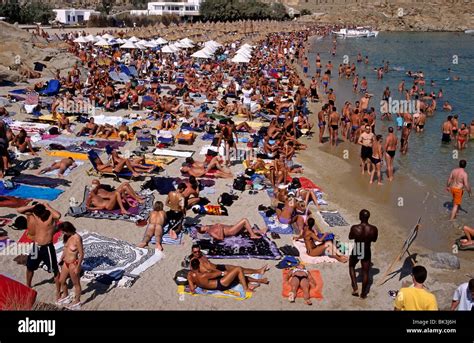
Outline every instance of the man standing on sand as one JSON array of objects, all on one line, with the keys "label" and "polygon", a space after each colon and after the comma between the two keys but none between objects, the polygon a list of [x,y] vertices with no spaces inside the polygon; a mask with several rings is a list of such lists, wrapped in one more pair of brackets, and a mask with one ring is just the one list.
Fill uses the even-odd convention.
[{"label": "man standing on sand", "polygon": [[329,123],[330,141],[330,145],[335,146],[337,146],[338,134],[338,132],[340,117],[339,113],[337,111],[335,106],[332,106],[332,111],[329,116]]},{"label": "man standing on sand", "polygon": [[453,198],[453,205],[450,220],[454,220],[456,217],[459,208],[462,202],[462,198],[464,189],[469,193],[469,196],[471,196],[471,187],[468,180],[468,175],[465,170],[467,164],[467,160],[459,160],[459,168],[453,169],[447,181],[447,185],[446,190],[452,194]]},{"label": "man standing on sand", "polygon": [[393,127],[389,127],[388,130],[388,135],[386,138],[384,147],[385,153],[385,158],[387,166],[387,176],[389,181],[393,181],[393,171],[394,173],[393,164],[395,155],[397,148],[398,143],[398,139],[396,135],[395,136]]},{"label": "man standing on sand", "polygon": [[365,127],[365,131],[361,133],[357,143],[361,145],[361,152],[360,156],[361,160],[361,169],[362,175],[364,174],[366,165],[368,165],[367,171],[370,175],[371,170],[370,165],[371,167],[370,157],[371,159],[373,153],[372,149],[373,143],[375,136],[371,131],[371,127],[366,124]]},{"label": "man standing on sand", "polygon": [[59,270],[55,248],[53,242],[54,231],[56,226],[57,220],[61,219],[61,213],[50,207],[48,203],[37,203],[33,205],[22,207],[17,209],[18,212],[26,215],[28,224],[28,232],[33,241],[33,247],[28,257],[26,265],[27,269],[26,274],[26,283],[28,287],[32,288],[32,280],[35,272],[39,267],[41,262],[48,268],[48,272],[53,272],[56,289],[56,301],[60,298]]},{"label": "man standing on sand", "polygon": [[172,239],[177,239],[179,233],[182,229],[182,225],[184,221],[186,213],[185,199],[183,194],[186,189],[186,184],[181,182],[178,186],[176,191],[172,191],[168,194],[165,205],[171,209],[166,212],[166,217],[168,221],[169,227],[169,233]]},{"label": "man standing on sand", "polygon": [[163,203],[160,201],[154,202],[153,210],[150,214],[146,231],[145,236],[142,242],[137,246],[141,248],[145,248],[151,240],[154,235],[155,237],[156,250],[160,251],[164,250],[161,244],[162,240],[164,226],[165,226],[167,221],[166,214]]},{"label": "man standing on sand", "polygon": [[427,277],[427,270],[422,266],[418,265],[413,267],[411,275],[413,280],[413,287],[404,287],[400,289],[394,302],[394,311],[436,311],[438,308],[436,297],[425,289],[424,283]]},{"label": "man standing on sand", "polygon": [[359,217],[361,223],[351,227],[349,235],[349,239],[355,241],[355,249],[352,250],[349,260],[349,272],[353,291],[352,296],[359,296],[358,287],[356,279],[355,268],[359,261],[361,262],[362,286],[362,290],[360,297],[364,299],[368,296],[368,288],[369,276],[371,265],[371,243],[377,241],[378,235],[378,228],[375,226],[368,223],[370,213],[367,209],[360,210]]}]

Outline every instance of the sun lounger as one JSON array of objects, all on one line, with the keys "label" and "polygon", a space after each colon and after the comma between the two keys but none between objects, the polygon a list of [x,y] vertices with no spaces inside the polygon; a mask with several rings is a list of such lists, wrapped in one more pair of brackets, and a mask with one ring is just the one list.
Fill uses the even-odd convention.
[{"label": "sun lounger", "polygon": [[88,158],[91,163],[93,168],[92,169],[88,171],[88,175],[91,175],[96,176],[100,178],[105,176],[109,176],[114,178],[117,182],[120,182],[120,178],[132,179],[133,178],[133,174],[131,171],[127,171],[118,173],[112,172],[106,172],[100,171],[97,169],[97,165],[95,161],[99,156],[95,150],[90,150],[88,153]]}]

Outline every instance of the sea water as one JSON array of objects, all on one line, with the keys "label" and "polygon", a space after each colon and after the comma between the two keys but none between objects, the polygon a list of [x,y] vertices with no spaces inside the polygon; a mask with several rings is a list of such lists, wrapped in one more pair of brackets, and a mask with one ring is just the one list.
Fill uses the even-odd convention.
[{"label": "sea water", "polygon": [[[335,56],[331,54],[334,37],[329,37],[311,42],[308,55],[311,65],[309,75],[314,75],[316,53],[320,54],[324,73],[326,63],[330,60],[333,64],[332,79],[329,87],[335,89],[337,110],[340,112],[345,101],[351,101],[353,105],[363,94],[352,93],[352,79],[338,78],[338,66],[345,61],[356,64],[359,81],[365,76],[368,81],[368,92],[374,95],[369,106],[375,108],[377,113],[376,133],[386,136],[388,126],[392,126],[396,129],[395,114],[392,122],[380,120],[380,104],[385,87],[390,87],[392,100],[405,100],[405,95],[398,92],[398,84],[405,79],[405,88],[410,88],[414,80],[406,75],[407,71],[417,72],[423,71],[426,82],[424,89],[427,95],[433,90],[437,96],[439,89],[443,89],[443,98],[437,100],[437,110],[432,117],[427,118],[424,133],[417,133],[413,130],[410,136],[408,154],[402,157],[397,150],[395,162],[395,186],[399,175],[409,179],[428,200],[419,211],[429,225],[436,225],[437,230],[444,231],[453,228],[447,222],[450,195],[446,190],[446,181],[452,169],[457,167],[460,159],[466,159],[468,163],[466,170],[474,181],[474,141],[469,142],[466,150],[457,152],[453,144],[441,145],[441,127],[447,116],[456,113],[459,117],[459,126],[465,122],[468,127],[474,116],[474,36],[458,33],[395,33],[381,32],[377,38],[357,38],[337,39],[337,52]],[[462,208],[467,212],[461,212],[457,224],[474,225],[474,220],[468,215],[474,212],[474,202],[465,196]],[[390,71],[384,75],[382,80],[377,80],[377,74],[374,69],[383,66],[383,61],[389,61]],[[448,246],[444,241],[447,237],[440,237],[433,241],[431,247]],[[357,55],[359,51],[363,57],[368,56],[370,64],[357,63]],[[453,111],[449,113],[442,110],[442,104],[447,100],[453,107]],[[460,76],[460,81],[454,81],[452,76]],[[430,84],[432,79],[435,84],[433,88]],[[395,193],[398,187],[391,187]],[[452,231],[448,238],[454,237]]]}]

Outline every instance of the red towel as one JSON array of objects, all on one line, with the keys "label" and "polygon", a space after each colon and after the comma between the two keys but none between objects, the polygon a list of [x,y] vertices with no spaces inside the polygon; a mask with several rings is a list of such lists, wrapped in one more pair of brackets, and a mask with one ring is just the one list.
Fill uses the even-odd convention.
[{"label": "red towel", "polygon": [[23,199],[10,196],[0,196],[0,207],[16,208],[20,207],[25,206],[32,200],[30,199]]},{"label": "red towel", "polygon": [[[323,281],[319,270],[309,270],[309,271],[316,282],[316,287],[310,287],[310,298],[323,299],[322,293],[323,285]],[[281,271],[283,276],[282,285],[282,296],[286,298],[288,297],[291,290],[291,286],[287,279],[287,275],[289,271],[287,268]],[[296,297],[303,298],[303,292],[301,288],[299,288]]]},{"label": "red towel", "polygon": [[5,275],[0,274],[0,310],[30,310],[35,302],[37,294],[37,292],[23,284],[5,276]]},{"label": "red towel", "polygon": [[[309,179],[305,177],[299,177],[300,182],[303,189],[315,189],[321,191],[322,191],[321,187],[320,187],[314,183],[314,182]],[[287,179],[288,182],[291,182],[292,178],[293,177],[288,176]]]}]

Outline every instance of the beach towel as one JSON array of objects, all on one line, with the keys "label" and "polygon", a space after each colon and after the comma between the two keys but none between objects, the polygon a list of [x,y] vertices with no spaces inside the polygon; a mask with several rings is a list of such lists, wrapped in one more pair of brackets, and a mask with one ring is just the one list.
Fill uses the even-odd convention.
[{"label": "beach towel", "polygon": [[16,197],[10,196],[0,196],[0,207],[16,208],[20,207],[25,206],[32,200],[30,199],[24,199]]},{"label": "beach towel", "polygon": [[329,227],[343,226],[347,226],[350,224],[346,222],[346,221],[338,211],[320,211],[318,212],[322,219],[327,223]]},{"label": "beach towel", "polygon": [[[316,287],[310,286],[310,298],[319,299],[323,299],[322,291],[323,289],[323,280],[321,274],[319,270],[308,270],[316,283]],[[291,285],[287,280],[287,276],[289,272],[288,268],[287,269],[282,270],[282,295],[284,298],[288,298],[291,291]],[[297,298],[304,298],[302,289],[299,288],[296,295]]]},{"label": "beach towel", "polygon": [[179,150],[181,151],[166,149],[157,149],[152,153],[155,155],[164,156],[179,157],[183,158],[192,157],[194,153],[194,151],[185,151]]},{"label": "beach towel", "polygon": [[168,177],[157,177],[153,176],[153,177],[142,185],[142,189],[147,189],[152,191],[154,190],[158,191],[158,193],[162,195],[166,195],[170,192],[176,190],[175,186],[174,185],[176,182],[176,178]]},{"label": "beach towel", "polygon": [[474,245],[463,246],[461,242],[461,239],[466,239],[466,237],[461,237],[455,241],[455,243],[458,247],[458,250],[464,251],[468,251],[469,250],[474,251]]},{"label": "beach towel", "polygon": [[15,183],[35,186],[43,186],[51,188],[56,188],[60,186],[65,186],[69,187],[72,182],[64,179],[53,178],[40,176],[29,174],[21,174],[10,179]]},{"label": "beach towel", "polygon": [[91,148],[95,149],[104,150],[109,145],[112,149],[117,150],[122,147],[125,146],[126,142],[122,141],[110,140],[89,140],[81,143],[81,147],[87,150],[91,149]]},{"label": "beach towel", "polygon": [[[168,232],[162,236],[162,244],[171,245],[181,245],[183,241],[184,233],[182,230],[178,235],[177,239],[172,239]],[[156,244],[156,239],[154,235],[150,241],[151,244]],[[167,231],[166,226],[165,227],[164,231]]]},{"label": "beach towel", "polygon": [[[161,258],[161,254],[155,254],[154,250],[138,248],[134,245],[124,241],[100,235],[96,233],[82,232],[80,234],[83,240],[84,252],[84,258],[82,266],[84,274],[80,280],[85,282],[98,281],[111,279],[115,280],[118,287],[128,288],[132,286],[141,273],[158,262]],[[64,246],[61,240],[55,246],[59,260],[61,258]]]},{"label": "beach towel", "polygon": [[46,131],[50,126],[49,124],[40,123],[28,122],[17,121],[13,121],[9,126],[14,132],[18,132],[22,129],[24,129],[29,135],[37,133],[42,133]]},{"label": "beach towel", "polygon": [[288,224],[284,224],[280,223],[276,214],[274,214],[270,217],[266,216],[265,212],[259,211],[259,212],[263,219],[266,225],[270,232],[274,232],[280,234],[292,234],[293,230],[292,226]]},{"label": "beach towel", "polygon": [[222,241],[215,241],[211,239],[201,239],[197,242],[200,246],[202,250],[208,250],[207,255],[209,258],[222,259],[249,259],[251,258],[276,260],[281,258],[281,255],[275,243],[265,236],[259,239],[251,240],[247,234],[243,234],[239,236],[227,237]]},{"label": "beach towel", "polygon": [[298,241],[293,241],[294,246],[299,250],[300,256],[299,256],[302,262],[309,264],[331,263],[335,263],[338,262],[337,260],[328,256],[315,256],[317,257],[309,256],[306,252],[306,247],[304,242]]},{"label": "beach towel", "polygon": [[0,310],[30,310],[33,306],[36,300],[37,293],[34,289],[30,288],[23,284],[6,276],[7,275],[0,274]]},{"label": "beach towel", "polygon": [[[84,162],[80,161],[75,161],[75,164],[78,166],[74,168],[70,167],[68,167],[65,171],[63,175],[66,176],[68,176],[73,170],[78,168],[83,165],[84,165]],[[46,175],[57,176],[59,175],[59,169],[56,169],[48,172],[44,174]],[[61,160],[55,160],[55,162],[59,162]]]},{"label": "beach towel", "polygon": [[39,95],[48,96],[58,95],[60,88],[60,81],[55,79],[53,79],[49,81],[48,82],[46,89],[43,90],[39,92],[41,94]]},{"label": "beach towel", "polygon": [[102,115],[93,116],[95,124],[100,125],[109,124],[115,126],[123,122],[124,120],[125,119],[119,116],[106,116],[102,114]]},{"label": "beach towel", "polygon": [[[318,190],[321,192],[322,192],[322,188],[317,185],[309,179],[305,177],[298,177],[299,180],[303,189],[309,189]],[[292,177],[288,176],[287,179],[288,183],[292,181]]]},{"label": "beach towel", "polygon": [[145,154],[145,162],[148,164],[153,164],[157,166],[161,166],[168,165],[175,161],[176,159],[175,157],[161,156],[156,156],[152,154]]},{"label": "beach towel", "polygon": [[73,152],[65,150],[47,150],[45,151],[48,156],[59,157],[70,157],[74,159],[75,160],[87,160],[88,158],[87,153],[81,153]]},{"label": "beach towel", "polygon": [[13,189],[6,189],[3,183],[0,183],[0,195],[9,196],[14,196],[19,198],[28,199],[37,199],[51,201],[55,200],[65,191],[53,188],[37,187],[20,184]]},{"label": "beach towel", "polygon": [[109,211],[105,210],[97,211],[89,211],[86,207],[86,202],[89,191],[86,186],[84,193],[84,201],[78,206],[70,207],[67,214],[73,217],[81,217],[97,219],[122,220],[136,223],[139,221],[148,219],[150,212],[152,211],[154,199],[152,192],[146,191],[137,192],[138,195],[145,199],[144,204],[139,204],[135,207],[126,208],[129,214],[121,214],[119,209]]}]

